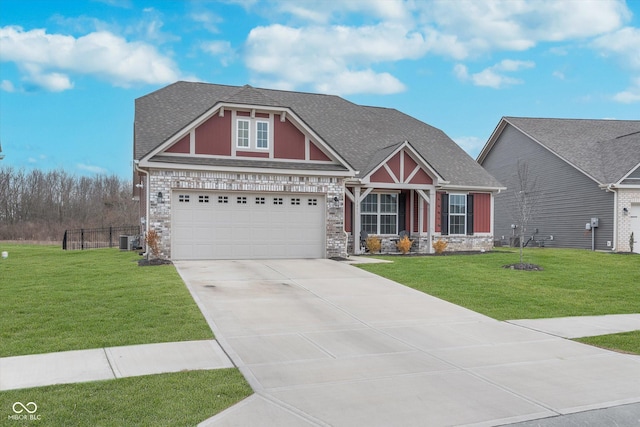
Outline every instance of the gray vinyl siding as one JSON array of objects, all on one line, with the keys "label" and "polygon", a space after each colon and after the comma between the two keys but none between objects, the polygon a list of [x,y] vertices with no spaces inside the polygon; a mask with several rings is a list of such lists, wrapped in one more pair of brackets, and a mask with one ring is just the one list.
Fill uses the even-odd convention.
[{"label": "gray vinyl siding", "polygon": [[[599,227],[596,231],[596,250],[611,250],[613,245],[613,194],[600,189],[598,183],[588,177],[544,148],[512,126],[508,124],[481,165],[508,189],[495,196],[495,236],[499,240],[503,235],[507,241],[512,234],[511,224],[515,222],[513,206],[514,190],[517,186],[517,160],[521,159],[528,162],[530,176],[536,180],[536,187],[540,193],[535,216],[524,235],[530,235],[537,227],[538,231],[537,237],[553,235],[554,240],[545,242],[547,247],[558,247],[591,249],[591,235],[585,232],[585,224],[593,217],[599,217]],[[611,246],[607,246],[607,241],[611,241]]]}]

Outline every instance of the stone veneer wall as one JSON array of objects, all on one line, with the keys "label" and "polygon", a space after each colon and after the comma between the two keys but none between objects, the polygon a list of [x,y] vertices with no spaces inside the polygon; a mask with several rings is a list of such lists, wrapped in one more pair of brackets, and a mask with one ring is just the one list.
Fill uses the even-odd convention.
[{"label": "stone veneer wall", "polygon": [[[419,237],[414,236],[409,238],[413,241],[411,249],[411,253],[428,254],[430,250],[432,242],[442,239],[448,242],[446,252],[465,251],[479,251],[483,250],[488,251],[493,249],[493,236],[489,235],[469,236],[443,236],[435,235],[431,240],[427,234]],[[396,244],[398,237],[394,236],[392,237],[382,237],[381,253],[388,254],[399,253]],[[349,233],[348,246],[348,250],[350,254],[355,253],[354,248],[353,235]]]},{"label": "stone veneer wall", "polygon": [[[619,252],[630,252],[629,238],[631,233],[631,220],[630,215],[631,205],[640,204],[640,189],[618,189],[618,204],[615,213],[618,224],[617,233],[617,241],[615,250]],[[623,210],[625,206],[630,212],[625,215]]]},{"label": "stone veneer wall", "polygon": [[[302,176],[267,174],[195,171],[167,170],[151,169],[150,174],[150,186],[151,201],[149,209],[149,227],[156,230],[159,234],[161,239],[161,258],[171,258],[171,191],[175,189],[232,191],[320,194],[326,196],[326,257],[346,257],[347,238],[344,229],[344,179],[335,177],[313,176]],[[156,196],[160,191],[163,196],[162,203],[158,203]]]}]

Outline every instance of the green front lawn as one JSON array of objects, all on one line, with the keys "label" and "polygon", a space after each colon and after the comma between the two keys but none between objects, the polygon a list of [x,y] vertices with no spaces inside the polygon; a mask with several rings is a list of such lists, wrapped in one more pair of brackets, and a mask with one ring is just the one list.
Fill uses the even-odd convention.
[{"label": "green front lawn", "polygon": [[173,266],[169,265],[145,267],[138,267],[137,261],[140,257],[134,252],[122,252],[116,249],[96,249],[84,251],[64,251],[54,246],[12,245],[0,243],[0,250],[9,252],[8,259],[0,259],[0,299],[2,306],[0,313],[0,357],[61,351],[150,343],[207,339],[212,339],[213,335],[205,320]]},{"label": "green front lawn", "polygon": [[[362,268],[410,287],[500,320],[546,318],[573,316],[619,314],[631,314],[640,312],[640,256],[565,249],[533,248],[525,250],[525,262],[543,266],[544,271],[520,271],[501,268],[502,266],[519,262],[519,254],[515,250],[500,249],[489,253],[468,255],[381,257],[395,262],[388,264],[362,264]],[[627,333],[578,339],[578,341],[618,351],[640,354],[640,330]]]},{"label": "green front lawn", "polygon": [[525,262],[537,264],[543,267],[545,271],[522,271],[505,269],[500,266],[519,262],[517,251],[503,249],[488,253],[473,255],[421,256],[403,256],[385,257],[395,262],[388,264],[364,264],[359,267],[413,288],[500,320],[546,318],[572,316],[639,313],[640,307],[640,256],[594,252],[583,250],[533,248],[525,250]]},{"label": "green front lawn", "polygon": [[[252,394],[252,390],[237,369],[223,369],[185,372],[158,375],[135,377],[87,383],[63,385],[0,392],[0,417],[3,421],[2,425],[83,426],[194,426],[221,411]],[[12,405],[16,402],[34,402],[37,406],[37,410],[33,415],[41,417],[37,420],[29,421],[13,420],[7,417],[13,415]]]},{"label": "green front lawn", "polygon": [[[212,339],[213,335],[205,320],[173,266],[137,267],[138,254],[111,249],[66,252],[55,246],[10,245],[0,242],[0,251],[9,251],[9,258],[0,260],[0,357],[70,350],[173,341]],[[0,417],[8,425],[54,425],[77,426],[93,425],[108,426],[140,425],[167,426],[193,426],[250,395],[253,391],[236,368],[185,372],[119,379],[78,384],[60,385],[0,392]],[[39,420],[13,420],[7,417],[14,414],[11,406],[16,402],[36,402]]]},{"label": "green front lawn", "polygon": [[576,341],[612,350],[636,354],[640,354],[640,330],[630,332],[582,338],[576,339]]}]

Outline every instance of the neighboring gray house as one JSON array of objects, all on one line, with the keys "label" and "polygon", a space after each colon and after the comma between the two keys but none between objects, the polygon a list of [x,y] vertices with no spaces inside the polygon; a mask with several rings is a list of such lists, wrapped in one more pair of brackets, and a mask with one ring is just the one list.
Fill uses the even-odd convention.
[{"label": "neighboring gray house", "polygon": [[595,120],[503,117],[476,160],[508,189],[495,197],[495,236],[507,240],[512,235],[514,190],[517,186],[516,166],[519,160],[527,161],[530,174],[536,181],[539,198],[536,217],[525,232],[526,236],[536,235],[536,239],[553,236],[553,240],[546,240],[545,246],[592,249],[592,231],[585,228],[592,218],[598,218],[598,226],[595,230],[595,250],[630,251],[629,237],[633,231],[635,238],[634,252],[640,252],[640,120]]},{"label": "neighboring gray house", "polygon": [[190,82],[178,82],[139,98],[135,101],[134,157],[136,189],[146,230],[153,229],[159,233],[161,256],[174,259],[307,258],[337,257],[361,252],[362,231],[380,236],[386,251],[394,251],[400,232],[408,232],[414,241],[413,252],[432,252],[432,241],[446,239],[450,250],[489,250],[493,244],[493,196],[502,186],[443,132],[397,110],[357,105],[337,96]]}]

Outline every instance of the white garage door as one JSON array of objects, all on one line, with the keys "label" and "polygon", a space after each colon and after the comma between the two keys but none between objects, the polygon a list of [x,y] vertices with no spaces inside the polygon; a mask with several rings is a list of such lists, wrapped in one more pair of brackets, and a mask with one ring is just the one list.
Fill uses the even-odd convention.
[{"label": "white garage door", "polygon": [[172,259],[244,259],[277,258],[323,258],[325,254],[325,197],[316,195],[248,193],[226,193],[185,191],[173,190],[172,195]]}]

